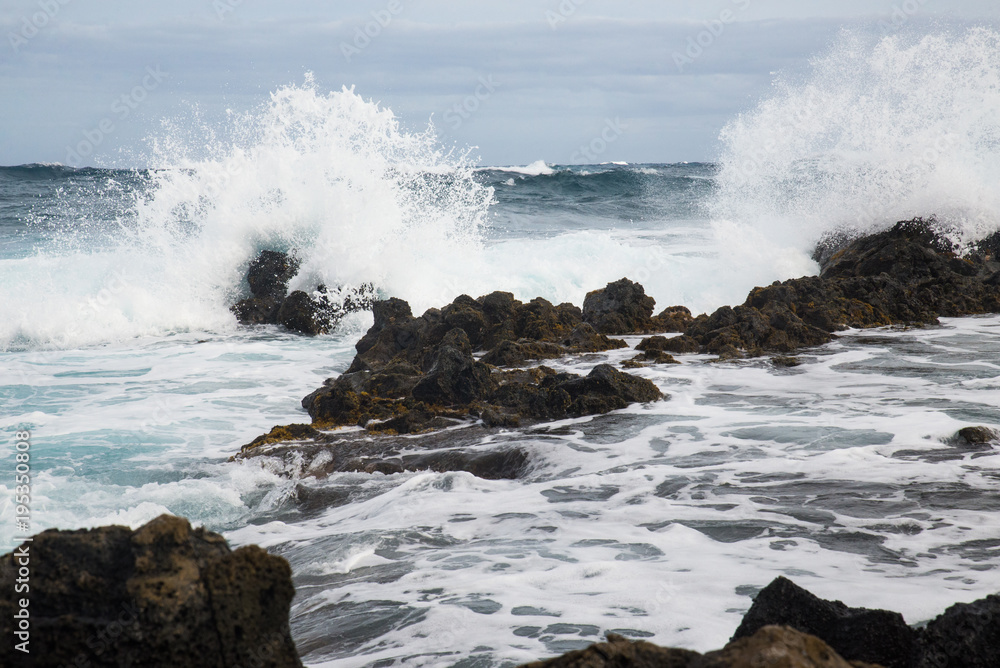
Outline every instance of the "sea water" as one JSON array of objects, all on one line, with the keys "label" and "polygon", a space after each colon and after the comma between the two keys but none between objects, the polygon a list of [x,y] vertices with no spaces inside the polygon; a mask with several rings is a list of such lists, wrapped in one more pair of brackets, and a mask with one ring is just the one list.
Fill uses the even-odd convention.
[{"label": "sea water", "polygon": [[[143,171],[28,165],[0,170],[0,430],[31,429],[32,531],[120,524],[136,527],[165,512],[224,533],[233,546],[255,543],[290,560],[296,587],[291,630],[308,666],[509,666],[585,646],[610,632],[703,651],[724,645],[759,589],[781,574],[825,598],[901,611],[910,623],[926,621],[955,601],[970,601],[1000,590],[1000,454],[959,445],[953,435],[964,425],[1000,426],[1000,316],[944,319],[938,327],[844,332],[834,343],[799,353],[799,366],[785,367],[765,358],[719,363],[710,356],[682,356],[683,364],[640,369],[670,398],[605,415],[508,430],[462,429],[467,448],[486,451],[516,445],[531,453],[531,469],[521,481],[485,481],[465,473],[337,474],[319,480],[270,460],[228,461],[244,444],[278,424],[308,421],[299,399],[348,367],[371,314],[353,314],[329,335],[308,339],[273,327],[239,328],[227,307],[248,292],[244,277],[251,258],[264,248],[293,252],[303,264],[291,287],[375,285],[381,295],[407,299],[415,312],[495,290],[580,304],[588,291],[625,276],[642,283],[661,308],[682,303],[697,313],[741,302],[753,286],[817,272],[811,249],[826,233],[876,230],[899,219],[936,214],[939,228],[961,243],[998,229],[1000,106],[997,33],[981,30],[865,41],[847,34],[801,81],[778,80],[771,94],[726,126],[717,163],[477,168],[470,155],[442,149],[433,131],[408,132],[394,115],[350,90],[320,91],[311,80],[279,89],[256,111],[232,118],[223,142],[189,140],[213,129],[190,126],[152,141]],[[14,541],[13,448],[0,459],[0,545]],[[635,353],[616,351],[548,362],[559,370],[585,373],[598,363],[620,363]]]}]

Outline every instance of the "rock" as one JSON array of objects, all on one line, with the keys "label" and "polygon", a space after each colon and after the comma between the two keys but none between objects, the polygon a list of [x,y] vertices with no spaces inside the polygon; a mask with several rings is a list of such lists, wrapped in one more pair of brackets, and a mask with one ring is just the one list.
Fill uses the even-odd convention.
[{"label": "rock", "polygon": [[411,394],[416,400],[438,405],[447,405],[468,404],[489,394],[495,389],[490,370],[485,364],[475,361],[470,352],[466,352],[455,346],[443,344],[435,352],[432,367],[424,377],[415,385]]},{"label": "rock", "polygon": [[916,668],[994,668],[1000,665],[1000,596],[993,595],[972,603],[953,605],[923,629],[920,636],[922,656]]},{"label": "rock", "polygon": [[915,664],[918,654],[917,635],[896,612],[848,607],[840,602],[822,600],[783,577],[778,577],[758,594],[734,635],[734,640],[751,636],[766,626],[777,625],[789,626],[802,632],[814,635],[826,642],[845,659],[879,664],[889,668],[910,668]]},{"label": "rock", "polygon": [[609,364],[597,365],[585,378],[576,378],[555,384],[554,389],[566,392],[572,401],[567,413],[577,416],[598,414],[627,407],[631,403],[645,403],[661,400],[664,396],[651,381],[620,372]]},{"label": "rock", "polygon": [[695,339],[689,336],[683,335],[678,337],[668,338],[663,346],[664,352],[668,352],[676,354],[699,353],[701,350],[701,344]]},{"label": "rock", "polygon": [[293,291],[283,301],[277,314],[277,323],[292,331],[314,336],[328,332],[330,323],[322,316],[325,304],[321,301],[314,299],[303,291]]},{"label": "rock", "polygon": [[723,649],[703,655],[689,650],[664,648],[642,640],[632,641],[612,633],[607,634],[607,641],[542,662],[527,664],[521,668],[879,668],[868,664],[846,661],[820,639],[786,627],[769,626],[762,629],[751,637],[731,642]]},{"label": "rock", "polygon": [[299,261],[285,253],[268,250],[264,250],[250,263],[247,274],[247,280],[253,296],[260,299],[284,299],[288,284],[298,271],[299,267]]},{"label": "rock", "polygon": [[801,362],[799,358],[790,356],[776,356],[771,358],[771,362],[775,367],[784,368],[793,368],[801,365]]},{"label": "rock", "polygon": [[667,337],[661,336],[652,336],[654,337],[645,338],[636,346],[636,350],[647,352],[652,351],[666,351],[666,346],[669,340]]},{"label": "rock", "polygon": [[[28,545],[31,571],[31,664],[38,667],[135,665],[153,668],[237,666],[302,667],[289,631],[289,607],[294,594],[288,562],[252,545],[231,551],[223,537],[200,528],[193,530],[186,519],[163,515],[135,531],[120,526],[74,531],[49,530],[36,536]],[[18,564],[16,552],[0,557],[0,630],[7,639],[0,648],[0,665],[20,665],[12,643]]]},{"label": "rock", "polygon": [[319,436],[320,432],[310,425],[300,424],[290,424],[292,425],[274,427],[269,433],[258,437],[244,448],[251,449],[259,446],[282,442],[311,440]]},{"label": "rock", "polygon": [[896,324],[917,325],[937,323],[939,317],[1000,312],[1000,267],[986,242],[984,248],[960,257],[949,241],[933,232],[932,221],[916,219],[900,222],[884,232],[860,238],[841,237],[823,242],[816,254],[822,269],[820,276],[795,279],[753,289],[743,305],[696,318],[684,332],[709,352],[723,351],[731,356],[734,349],[755,356],[767,351],[784,353],[830,341],[834,332],[850,327],[865,328]]},{"label": "rock", "polygon": [[[407,471],[464,471],[485,479],[519,479],[528,472],[531,463],[529,453],[521,448],[507,446],[484,452],[482,446],[482,433],[477,430],[440,431],[435,423],[427,430],[419,421],[434,414],[428,411],[418,409],[405,414],[414,426],[409,429],[388,429],[385,423],[373,425],[374,431],[340,431],[322,432],[308,442],[288,441],[253,446],[248,444],[234,458],[238,460],[263,459],[278,460],[275,468],[290,476],[323,478],[334,473],[352,472],[390,475]],[[447,418],[434,417],[434,421],[446,422]],[[340,497],[335,495],[332,499],[335,503]]]},{"label": "rock", "polygon": [[642,368],[650,365],[663,364],[681,364],[671,355],[661,351],[648,351],[622,363],[622,366],[626,368]]},{"label": "rock", "polygon": [[966,444],[976,446],[988,446],[1000,440],[1000,433],[987,427],[982,426],[968,427],[961,429],[955,436]]},{"label": "rock", "polygon": [[612,339],[605,335],[597,332],[590,323],[581,323],[575,327],[568,337],[562,343],[571,353],[589,353],[603,352],[628,347],[625,341],[618,339]]},{"label": "rock", "polygon": [[765,666],[771,668],[876,668],[868,664],[855,661],[849,662],[819,638],[787,627],[777,626],[765,626],[751,636],[733,641],[722,650],[711,652],[690,664],[688,668],[756,668]]},{"label": "rock", "polygon": [[507,340],[503,341],[481,359],[483,363],[495,366],[508,367],[520,366],[529,361],[536,360],[553,359],[565,356],[569,352],[564,347],[553,343],[532,341],[524,339],[517,342]]},{"label": "rock", "polygon": [[332,292],[323,285],[318,285],[312,293],[297,290],[286,296],[288,285],[299,269],[298,260],[284,253],[264,249],[249,265],[247,279],[253,297],[236,302],[231,309],[240,323],[245,325],[280,324],[290,330],[308,335],[316,335],[329,332],[344,315],[351,312],[370,309],[375,301],[376,291],[372,284],[364,284],[356,288],[343,287]]},{"label": "rock", "polygon": [[693,318],[689,309],[683,306],[674,306],[666,309],[653,318],[653,330],[669,333],[682,333],[692,324]]},{"label": "rock", "polygon": [[586,649],[573,651],[562,656],[545,661],[527,664],[521,668],[691,668],[693,660],[700,658],[700,654],[688,650],[664,648],[645,641],[631,641],[619,635],[608,633],[607,642],[592,645]]},{"label": "rock", "polygon": [[604,289],[591,292],[586,295],[583,310],[583,320],[593,326],[600,333],[614,335],[650,331],[654,328],[652,317],[655,301],[652,297],[646,296],[642,286],[624,278],[607,285]]}]

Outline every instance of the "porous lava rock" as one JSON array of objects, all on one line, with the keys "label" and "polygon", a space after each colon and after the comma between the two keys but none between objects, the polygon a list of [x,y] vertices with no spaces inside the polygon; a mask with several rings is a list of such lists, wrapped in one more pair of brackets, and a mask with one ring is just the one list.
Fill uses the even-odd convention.
[{"label": "porous lava rock", "polygon": [[[24,655],[14,649],[17,599],[27,597],[30,602],[30,663],[37,668],[73,666],[143,666],[148,668],[205,667],[253,665],[271,668],[301,668],[289,628],[289,611],[294,592],[288,562],[253,545],[232,551],[220,535],[201,529],[193,529],[186,519],[164,515],[134,531],[121,525],[74,531],[45,530],[24,547],[0,558],[0,631],[6,640],[0,647],[0,665],[15,667]],[[30,570],[30,593],[15,593],[15,580],[26,561]]]}]

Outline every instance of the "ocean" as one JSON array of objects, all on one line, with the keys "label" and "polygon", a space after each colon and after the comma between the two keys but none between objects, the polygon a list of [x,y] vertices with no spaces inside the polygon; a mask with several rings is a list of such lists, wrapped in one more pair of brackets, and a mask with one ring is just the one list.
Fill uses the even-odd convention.
[{"label": "ocean", "polygon": [[[136,527],[165,512],[225,534],[232,545],[258,544],[290,561],[297,591],[291,614],[293,635],[308,666],[510,666],[586,646],[609,632],[702,651],[725,645],[757,591],[781,574],[825,599],[900,611],[911,625],[932,618],[954,602],[976,600],[1000,589],[1000,450],[959,447],[953,437],[965,425],[1000,427],[1000,315],[943,320],[935,327],[844,331],[832,344],[799,352],[795,368],[760,358],[719,363],[708,355],[681,355],[682,364],[639,369],[670,398],[600,416],[501,430],[466,427],[473,448],[486,451],[515,443],[531,453],[531,471],[520,481],[486,481],[466,473],[338,474],[316,480],[268,460],[228,461],[242,446],[275,425],[309,421],[299,399],[351,365],[355,343],[373,322],[370,312],[349,315],[333,333],[309,339],[275,327],[241,328],[228,307],[247,293],[246,266],[263,248],[291,252],[302,261],[291,287],[374,285],[381,296],[405,298],[416,312],[496,290],[580,305],[586,293],[624,276],[640,282],[661,308],[684,304],[696,314],[743,301],[752,287],[818,272],[812,251],[825,234],[874,232],[898,220],[935,215],[939,231],[964,244],[1000,229],[1000,35],[978,29],[906,40],[893,37],[862,44],[846,37],[799,80],[783,79],[722,130],[718,159],[710,163],[478,166],[471,154],[443,147],[432,129],[416,131],[352,90],[322,91],[310,82],[280,88],[210,142],[211,127],[156,138],[140,171],[37,165],[0,167],[0,427],[11,444],[18,429],[31,430],[32,532],[120,524]],[[0,461],[0,546],[16,538],[12,446]],[[629,350],[555,360],[552,367],[578,373],[634,356]]]}]

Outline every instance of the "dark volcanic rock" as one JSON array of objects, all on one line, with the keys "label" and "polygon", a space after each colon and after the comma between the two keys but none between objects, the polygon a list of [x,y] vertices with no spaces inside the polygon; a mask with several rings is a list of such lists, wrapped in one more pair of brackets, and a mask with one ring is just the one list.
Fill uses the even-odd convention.
[{"label": "dark volcanic rock", "polygon": [[1000,665],[1000,596],[994,595],[972,603],[953,605],[923,629],[920,638],[923,654],[916,668],[994,668]]},{"label": "dark volcanic rock", "polygon": [[651,365],[674,364],[681,364],[672,355],[658,350],[645,352],[633,358],[622,363],[622,366],[626,368],[642,368]]},{"label": "dark volcanic rock", "polygon": [[689,309],[683,306],[674,306],[666,309],[658,315],[653,318],[653,329],[657,331],[671,333],[682,333],[690,326],[694,319]]},{"label": "dark volcanic rock", "polygon": [[752,636],[732,642],[723,649],[703,655],[689,650],[664,648],[645,641],[631,641],[612,633],[608,634],[607,641],[542,662],[527,664],[521,668],[877,668],[868,664],[846,661],[820,639],[786,627],[769,626],[762,629]]},{"label": "dark volcanic rock", "polygon": [[[369,432],[322,432],[305,442],[293,438],[284,443],[274,438],[266,443],[257,441],[244,447],[235,459],[269,458],[279,460],[283,469],[299,476],[325,477],[333,473],[349,472],[393,474],[408,471],[464,471],[485,479],[518,479],[526,473],[530,466],[529,454],[523,449],[506,447],[484,452],[480,449],[482,434],[471,430],[447,431],[434,431],[415,437],[398,430],[384,429],[375,438]],[[414,411],[403,416],[416,421],[421,411]]]},{"label": "dark volcanic rock", "polygon": [[699,342],[704,351],[732,356],[736,350],[757,356],[765,351],[790,352],[798,348],[817,345],[830,341],[834,332],[848,327],[865,328],[897,324],[916,325],[937,323],[938,317],[1000,312],[1000,265],[986,252],[973,252],[961,258],[951,244],[933,232],[932,221],[917,219],[901,222],[879,234],[853,239],[841,238],[818,251],[822,275],[779,282],[752,291],[744,304],[735,308],[723,307],[710,316],[698,316],[684,333]]},{"label": "dark volcanic rock", "polygon": [[652,318],[655,302],[653,298],[646,295],[642,286],[625,278],[609,284],[606,288],[587,293],[583,309],[583,320],[594,326],[599,333],[614,335],[650,331],[654,328]]},{"label": "dark volcanic rock", "polygon": [[664,648],[645,641],[631,641],[621,636],[608,633],[606,642],[592,645],[586,649],[573,651],[562,656],[545,661],[527,664],[523,668],[690,668],[694,660],[700,658],[700,654],[688,650]]},{"label": "dark volcanic rock", "polygon": [[[289,629],[289,607],[294,594],[288,562],[252,545],[232,551],[221,536],[201,529],[193,530],[185,519],[164,515],[135,531],[119,526],[77,531],[45,531],[27,543],[30,557],[31,665],[38,667],[88,666],[207,667],[250,665],[277,667],[301,667]],[[0,665],[19,666],[14,648],[15,581],[19,568],[17,552],[0,557],[0,630],[6,639],[0,651]]]},{"label": "dark volcanic rock", "polygon": [[800,632],[792,628],[779,626],[766,626],[751,636],[733,641],[722,650],[706,654],[701,660],[693,662],[688,668],[755,668],[767,666],[773,668],[877,668],[870,664],[857,661],[847,661],[826,643],[818,637]]},{"label": "dark volcanic rock", "polygon": [[759,593],[734,635],[734,640],[751,636],[763,627],[771,625],[784,625],[815,636],[823,640],[846,659],[879,664],[889,668],[913,668],[918,656],[917,634],[907,626],[901,615],[894,612],[849,607],[838,601],[825,601],[780,576]]},{"label": "dark volcanic rock", "polygon": [[987,446],[1000,440],[1000,435],[994,430],[987,427],[978,426],[976,427],[967,427],[960,430],[955,436],[966,444],[976,446]]},{"label": "dark volcanic rock", "polygon": [[284,253],[264,249],[251,263],[248,268],[247,279],[253,296],[260,299],[272,299],[279,300],[284,298],[289,282],[299,270],[299,264],[296,259]]},{"label": "dark volcanic rock", "polygon": [[[366,284],[356,289],[343,291],[333,295],[322,285],[317,286],[313,294],[298,290],[286,295],[289,282],[299,270],[299,263],[295,258],[280,252],[264,250],[252,261],[248,269],[247,279],[253,297],[237,302],[231,309],[240,323],[246,325],[279,324],[292,331],[310,335],[328,333],[343,316],[350,312],[370,309],[375,299],[375,291],[372,285]],[[331,296],[339,298],[337,303],[331,302]]]},{"label": "dark volcanic rock", "polygon": [[[625,374],[604,363],[585,377],[570,373],[559,374],[544,366],[523,370],[501,370],[533,359],[558,357],[573,353],[603,351],[625,346],[624,342],[608,338],[580,319],[580,310],[568,304],[557,306],[539,298],[523,305],[508,293],[496,292],[476,300],[463,296],[443,309],[432,309],[415,318],[408,304],[395,298],[374,304],[374,324],[356,346],[358,353],[347,372],[325,384],[301,400],[313,424],[278,427],[246,446],[239,457],[250,457],[273,451],[272,444],[303,451],[310,445],[328,443],[333,436],[318,431],[337,427],[363,426],[365,436],[331,460],[338,462],[333,470],[395,472],[421,467],[437,470],[445,462],[478,475],[484,468],[466,456],[434,454],[404,462],[389,450],[370,444],[371,436],[421,435],[453,426],[471,425],[479,421],[487,427],[515,427],[525,422],[591,415],[624,408],[633,403],[656,401],[664,397],[651,381]],[[474,355],[474,340],[486,345],[498,342],[479,362]],[[673,359],[665,353],[653,353],[650,360],[666,363]],[[431,441],[410,442],[410,447],[419,447]],[[504,471],[522,470],[505,466]]]},{"label": "dark volcanic rock", "polygon": [[324,333],[329,332],[329,322],[322,317],[323,311],[323,304],[303,291],[293,291],[284,299],[277,313],[277,323],[290,330],[313,336]]}]

